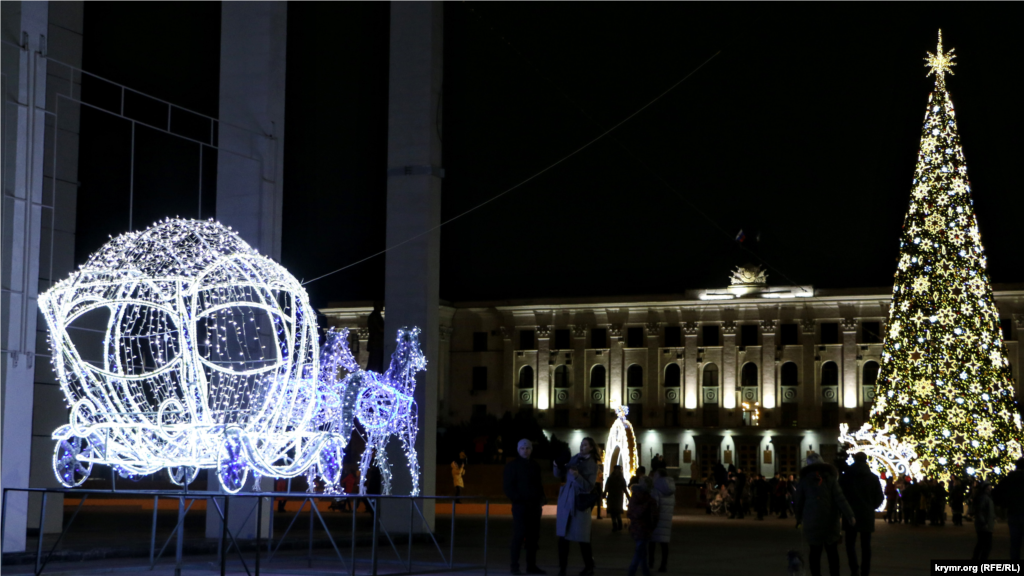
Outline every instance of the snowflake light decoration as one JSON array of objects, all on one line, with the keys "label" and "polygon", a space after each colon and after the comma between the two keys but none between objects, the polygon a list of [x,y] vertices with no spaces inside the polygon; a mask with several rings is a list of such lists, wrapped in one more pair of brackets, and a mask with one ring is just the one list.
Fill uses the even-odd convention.
[{"label": "snowflake light decoration", "polygon": [[[885,485],[881,477],[884,472],[887,477],[897,478],[911,476],[920,482],[924,477],[918,456],[913,447],[900,441],[886,429],[871,431],[871,424],[864,424],[861,429],[851,434],[847,423],[841,423],[839,441],[845,448],[851,464],[853,455],[859,452],[865,453],[868,458],[868,464],[874,474],[879,477],[884,491]],[[884,511],[886,504],[884,500],[877,511]]]},{"label": "snowflake light decoration", "polygon": [[[95,463],[112,466],[121,476],[147,475],[166,468],[173,483],[187,486],[201,468],[214,468],[225,491],[239,492],[252,472],[258,490],[259,477],[319,476],[331,492],[338,492],[341,462],[357,417],[368,430],[387,412],[389,429],[398,430],[397,419],[410,418],[415,431],[415,404],[409,404],[415,374],[426,366],[418,348],[417,329],[399,331],[400,346],[386,375],[359,371],[344,342],[348,332],[329,333],[324,349],[319,351],[316,319],[304,289],[286,269],[255,251],[228,228],[214,221],[168,219],[140,232],[131,232],[114,238],[93,255],[83,267],[38,297],[48,327],[53,366],[70,408],[70,422],[54,431],[53,473],[68,488],[82,485]],[[339,368],[349,369],[349,376],[339,380]],[[418,475],[414,454],[410,461],[414,477]]]}]

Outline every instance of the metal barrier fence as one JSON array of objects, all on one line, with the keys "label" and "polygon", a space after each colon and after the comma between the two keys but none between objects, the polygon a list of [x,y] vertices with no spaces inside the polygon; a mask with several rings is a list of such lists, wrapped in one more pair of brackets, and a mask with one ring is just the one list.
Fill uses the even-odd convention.
[{"label": "metal barrier fence", "polygon": [[[476,500],[484,503],[483,559],[481,564],[455,564],[456,500],[451,496],[425,496],[341,495],[277,492],[226,494],[222,492],[202,491],[25,488],[3,488],[0,515],[0,543],[6,530],[8,492],[42,493],[42,501],[39,519],[39,538],[36,546],[34,574],[41,574],[90,495],[115,495],[119,497],[153,497],[153,514],[149,554],[149,569],[152,570],[172,540],[176,538],[175,576],[179,576],[183,570],[184,519],[196,500],[206,500],[216,511],[220,519],[221,531],[217,547],[221,575],[226,575],[228,555],[233,549],[246,573],[260,575],[261,563],[270,564],[308,503],[310,508],[307,560],[307,567],[313,568],[313,534],[318,521],[343,568],[338,574],[356,575],[357,511],[359,501],[365,502],[372,513],[372,527],[370,535],[369,575],[378,576],[380,555],[378,547],[381,534],[406,569],[386,574],[419,574],[479,570],[487,575],[487,562],[490,502],[482,497],[458,496],[459,500]],[[230,505],[233,500],[257,498],[256,513],[255,555],[252,572],[234,534],[228,529]],[[351,527],[349,559],[345,558],[315,502],[324,499],[351,502]],[[47,554],[43,555],[43,539],[48,493],[82,498]],[[262,533],[263,506],[266,499],[275,500],[301,501],[286,530],[276,541],[272,533],[265,539]],[[409,517],[406,558],[402,557],[392,532],[387,530],[381,517],[381,504],[390,501],[408,503]],[[451,499],[451,525],[447,559],[435,534],[423,514],[419,501],[435,502]],[[416,569],[413,562],[413,539],[418,527],[424,527],[440,558],[442,568]],[[157,521],[160,498],[178,500],[178,520],[170,535],[157,552]],[[266,540],[266,557],[261,559],[263,540]],[[390,514],[397,513],[395,505],[387,505]]]}]

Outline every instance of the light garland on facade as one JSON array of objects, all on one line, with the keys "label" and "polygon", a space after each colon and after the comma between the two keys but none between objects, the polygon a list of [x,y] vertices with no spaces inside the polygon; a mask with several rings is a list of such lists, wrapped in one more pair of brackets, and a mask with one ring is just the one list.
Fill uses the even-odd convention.
[{"label": "light garland on facade", "polygon": [[[615,409],[616,417],[610,429],[605,444],[605,452],[603,476],[606,483],[615,465],[621,460],[623,468],[624,477],[628,480],[634,476],[640,463],[635,434],[632,425],[627,418],[629,410],[628,406],[620,406]],[[628,507],[628,495],[624,495],[623,508]],[[616,454],[617,449],[618,457],[609,457]],[[607,508],[607,501],[603,503]]]},{"label": "light garland on facade", "polygon": [[944,74],[952,74],[952,51],[942,52],[940,31],[938,51],[925,59],[937,81],[926,111],[910,204],[905,218],[899,260],[871,421],[874,428],[892,432],[914,449],[922,474],[945,480],[966,475],[990,480],[1008,473],[1021,455],[1022,427],[992,291],[969,184],[965,159],[958,135],[952,101],[945,87]]},{"label": "light garland on facade", "polygon": [[[109,241],[77,271],[39,296],[39,305],[49,328],[51,361],[70,409],[70,422],[54,431],[53,473],[65,487],[81,486],[96,463],[111,466],[121,476],[148,475],[165,468],[173,482],[187,486],[201,468],[215,469],[224,491],[239,492],[251,471],[258,491],[259,477],[319,476],[331,492],[338,492],[341,466],[355,417],[365,424],[380,421],[381,401],[391,402],[387,430],[402,430],[400,437],[410,447],[415,437],[415,403],[410,403],[415,374],[426,366],[417,342],[418,329],[399,331],[399,348],[386,375],[359,371],[344,341],[347,332],[331,333],[323,351],[318,350],[317,324],[305,290],[286,269],[255,251],[228,228],[216,222],[168,219],[140,232],[129,232]],[[418,492],[418,467],[413,453],[414,494]],[[89,343],[78,335],[97,335],[90,322],[102,333]],[[412,434],[397,421],[411,417]],[[340,381],[338,371],[342,366],[352,373]],[[378,463],[387,464],[377,443]]]}]

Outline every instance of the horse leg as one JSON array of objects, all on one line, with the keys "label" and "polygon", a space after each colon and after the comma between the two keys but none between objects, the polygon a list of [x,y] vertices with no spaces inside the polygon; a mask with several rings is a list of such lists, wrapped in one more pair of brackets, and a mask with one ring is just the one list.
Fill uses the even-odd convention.
[{"label": "horse leg", "polygon": [[419,483],[420,470],[415,445],[418,428],[417,406],[415,402],[412,402],[408,421],[399,435],[400,440],[404,451],[408,458],[408,466],[412,482],[412,490],[410,495],[417,496],[420,490]]}]

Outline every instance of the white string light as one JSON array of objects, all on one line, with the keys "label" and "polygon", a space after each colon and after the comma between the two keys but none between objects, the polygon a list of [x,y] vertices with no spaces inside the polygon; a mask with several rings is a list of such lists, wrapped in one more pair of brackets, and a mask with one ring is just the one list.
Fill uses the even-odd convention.
[{"label": "white string light", "polygon": [[[607,481],[615,465],[621,460],[625,479],[633,478],[640,463],[635,435],[632,425],[628,420],[628,406],[619,406],[615,411],[617,416],[610,429],[605,445],[605,453],[603,478]],[[623,495],[623,507],[628,507],[628,495]],[[618,450],[618,457],[614,457],[616,449]],[[607,501],[603,504],[607,507]],[[613,457],[608,457],[609,453]]]}]

